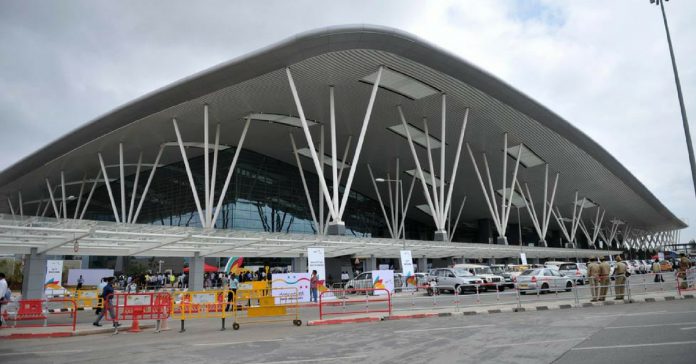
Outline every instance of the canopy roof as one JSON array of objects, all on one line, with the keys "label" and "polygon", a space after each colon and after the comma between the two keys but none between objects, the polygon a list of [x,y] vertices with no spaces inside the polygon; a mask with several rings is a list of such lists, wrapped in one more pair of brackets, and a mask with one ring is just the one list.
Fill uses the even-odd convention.
[{"label": "canopy roof", "polygon": [[[71,132],[0,173],[0,197],[16,199],[21,190],[26,205],[47,198],[45,178],[50,178],[55,186],[63,169],[67,181],[78,181],[99,171],[98,152],[102,153],[107,164],[118,164],[118,144],[123,142],[126,163],[134,163],[142,151],[145,160],[152,162],[160,146],[176,140],[171,119],[177,118],[184,140],[201,142],[203,105],[209,105],[212,119],[222,125],[221,144],[235,145],[241,132],[244,118],[251,114],[297,115],[285,72],[286,66],[291,68],[308,119],[324,124],[329,120],[328,86],[334,84],[336,91],[338,145],[345,145],[348,138],[359,134],[374,72],[381,64],[391,71],[392,85],[387,85],[378,92],[353,189],[376,198],[364,163],[370,163],[376,174],[384,177],[398,157],[404,170],[415,169],[407,142],[392,127],[399,124],[396,105],[402,105],[407,121],[420,129],[423,118],[439,120],[441,113],[439,93],[447,93],[448,136],[447,165],[451,166],[455,157],[456,136],[466,107],[472,109],[465,138],[477,155],[488,154],[493,182],[502,180],[502,133],[509,133],[509,146],[523,144],[554,172],[560,173],[556,204],[565,216],[571,215],[575,191],[603,207],[608,218],[619,219],[645,231],[658,231],[682,228],[687,226],[676,217],[622,165],[598,144],[559,116],[485,71],[412,35],[393,29],[363,25],[327,28],[302,34],[194,75],[135,100],[110,112]],[[303,131],[282,123],[255,120],[243,147],[295,165],[288,137],[289,132],[305,147]],[[469,197],[461,220],[470,222],[490,217],[470,160],[463,155],[452,201]],[[533,195],[540,196],[544,184],[543,167],[520,168],[519,179],[528,183]],[[415,196],[408,215],[425,222],[431,222],[430,217],[415,207],[425,202],[421,193]],[[161,163],[166,164],[181,161],[177,148],[165,148]],[[432,136],[440,136],[439,122],[432,122],[430,131]],[[70,185],[68,195],[76,195],[80,185]],[[200,150],[189,150],[189,158],[200,155]],[[421,86],[409,87],[409,80],[417,80]],[[399,88],[400,74],[407,84]],[[0,211],[9,212],[7,205],[1,205]],[[523,224],[531,224],[525,214]],[[582,216],[589,221],[591,212]],[[313,169],[310,162],[304,168]]]}]

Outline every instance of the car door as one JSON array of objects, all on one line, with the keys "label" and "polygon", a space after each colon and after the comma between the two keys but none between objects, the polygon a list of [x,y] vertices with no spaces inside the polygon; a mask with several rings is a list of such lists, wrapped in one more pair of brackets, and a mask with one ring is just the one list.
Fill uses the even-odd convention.
[{"label": "car door", "polygon": [[551,271],[554,284],[553,286],[555,291],[559,291],[565,289],[565,285],[566,277],[565,277],[557,271]]},{"label": "car door", "polygon": [[543,272],[543,281],[548,284],[549,288],[549,290],[553,291],[557,290],[557,279],[555,279],[561,276],[559,275],[558,277],[553,274],[560,274],[554,269],[544,269]]},{"label": "car door", "polygon": [[450,271],[446,269],[439,269],[438,272],[438,286],[442,288],[449,289],[453,289],[453,280],[450,276]]}]

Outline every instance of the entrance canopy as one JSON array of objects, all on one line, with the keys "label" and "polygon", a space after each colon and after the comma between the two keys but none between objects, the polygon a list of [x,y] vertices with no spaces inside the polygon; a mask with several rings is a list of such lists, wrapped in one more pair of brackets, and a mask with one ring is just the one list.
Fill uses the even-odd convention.
[{"label": "entrance canopy", "polygon": [[525,252],[528,258],[584,258],[598,255],[621,254],[621,251],[607,250],[552,248],[511,245],[504,245],[388,239],[364,237],[334,236],[322,236],[302,234],[273,233],[134,224],[81,220],[57,220],[53,218],[15,217],[0,213],[0,251],[9,254],[30,254],[34,248],[37,253],[52,255],[130,256],[191,257],[197,254],[204,257],[226,257],[233,256],[256,257],[306,257],[307,247],[324,247],[326,257],[350,256],[361,257],[399,258],[401,250],[411,250],[413,258],[439,258],[454,257],[475,258],[509,258],[519,256],[520,252]]}]

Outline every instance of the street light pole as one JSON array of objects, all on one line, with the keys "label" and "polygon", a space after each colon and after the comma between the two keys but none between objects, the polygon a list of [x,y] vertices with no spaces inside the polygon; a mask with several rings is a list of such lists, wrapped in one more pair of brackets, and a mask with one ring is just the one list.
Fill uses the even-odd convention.
[{"label": "street light pole", "polygon": [[696,195],[696,166],[688,121],[684,102],[676,62],[667,20],[664,5],[664,0],[650,0],[650,2],[660,6],[662,14],[670,53],[673,70],[678,96],[683,124],[691,169],[692,179],[694,186],[694,192]]}]

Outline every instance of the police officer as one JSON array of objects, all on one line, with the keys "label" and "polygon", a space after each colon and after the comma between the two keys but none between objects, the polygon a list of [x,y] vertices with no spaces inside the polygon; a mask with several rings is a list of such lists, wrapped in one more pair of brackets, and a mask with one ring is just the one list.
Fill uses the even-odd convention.
[{"label": "police officer", "polygon": [[616,256],[616,265],[613,274],[615,278],[615,296],[616,294],[615,300],[623,300],[624,296],[626,276],[627,266],[622,260],[621,256]]},{"label": "police officer", "polygon": [[591,302],[596,302],[598,298],[598,294],[599,274],[600,273],[599,266],[594,256],[591,256],[587,262],[587,268],[590,286],[591,295],[592,297]]},{"label": "police officer", "polygon": [[600,301],[604,301],[607,293],[610,282],[610,276],[611,268],[608,262],[606,262],[604,256],[600,256],[599,272],[600,284],[600,292],[598,300]]},{"label": "police officer", "polygon": [[687,259],[684,253],[680,253],[679,268],[678,278],[682,279],[681,284],[681,289],[688,289],[687,274],[687,270],[690,268],[691,264],[688,258]]}]

